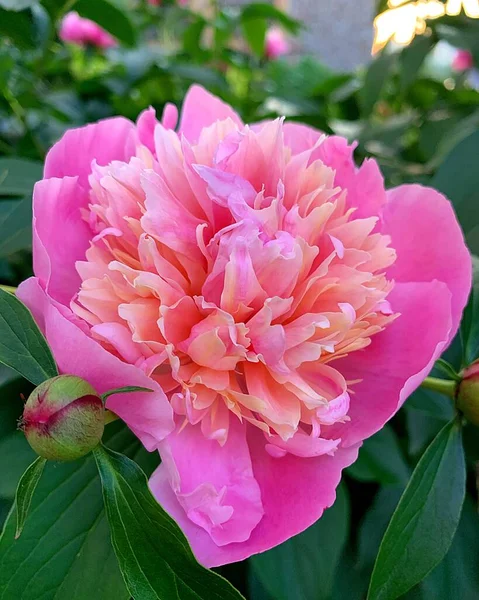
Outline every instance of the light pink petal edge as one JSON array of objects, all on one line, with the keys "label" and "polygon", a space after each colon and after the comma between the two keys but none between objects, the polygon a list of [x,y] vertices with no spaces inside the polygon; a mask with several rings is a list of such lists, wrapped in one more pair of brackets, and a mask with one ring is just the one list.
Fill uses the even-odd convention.
[{"label": "light pink petal edge", "polygon": [[67,176],[78,176],[81,185],[88,188],[88,177],[91,172],[91,166],[93,159],[101,166],[107,165],[114,160],[128,161],[135,151],[135,125],[130,121],[122,117],[116,117],[103,120],[78,128],[68,130],[58,142],[48,152],[45,163],[44,174],[45,179],[54,177],[61,178]]},{"label": "light pink petal edge", "polygon": [[243,124],[237,113],[228,105],[218,98],[207,91],[201,86],[197,85],[193,85],[186,94],[182,110],[179,133],[184,135],[190,143],[195,143],[199,138],[202,129],[211,125],[217,121],[221,121],[230,118],[242,129]]},{"label": "light pink petal edge", "polygon": [[75,267],[75,262],[84,259],[92,234],[86,222],[82,219],[80,209],[87,207],[89,200],[88,192],[78,183],[78,177],[66,177],[62,179],[55,178],[42,180],[35,185],[33,197],[33,244],[34,272],[52,298],[67,306],[80,287],[81,281]]}]

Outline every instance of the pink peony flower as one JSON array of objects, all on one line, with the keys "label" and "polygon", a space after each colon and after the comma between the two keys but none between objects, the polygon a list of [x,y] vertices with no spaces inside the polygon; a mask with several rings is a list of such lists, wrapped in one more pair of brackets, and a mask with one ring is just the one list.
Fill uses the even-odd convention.
[{"label": "pink peony flower", "polygon": [[160,450],[162,463],[150,480],[152,492],[185,531],[199,560],[209,566],[240,560],[278,544],[313,524],[334,501],[342,470],[355,461],[361,442],[383,427],[427,374],[456,332],[471,284],[471,260],[449,201],[433,189],[408,184],[385,193],[382,176],[374,159],[355,167],[352,147],[344,139],[279,119],[246,127],[231,108],[196,85],[186,97],[177,134],[177,110],[169,104],[159,124],[152,108],[142,113],[136,125],[121,117],[67,132],[47,155],[44,178],[36,185],[34,195],[34,277],[21,284],[18,292],[45,333],[62,372],[82,376],[100,392],[127,384],[151,387],[155,392],[111,396],[106,404],[130,426],[149,450]]},{"label": "pink peony flower", "polygon": [[472,69],[474,66],[474,60],[472,55],[469,51],[465,50],[458,50],[453,60],[452,67],[454,71],[460,72]]},{"label": "pink peony flower", "polygon": [[72,43],[81,46],[89,44],[102,48],[109,48],[117,45],[116,40],[106,31],[96,23],[88,19],[83,18],[76,12],[70,12],[62,19],[59,36],[63,41]]},{"label": "pink peony flower", "polygon": [[290,53],[290,45],[282,29],[278,27],[272,27],[266,32],[265,45],[265,53],[266,57],[273,60]]}]

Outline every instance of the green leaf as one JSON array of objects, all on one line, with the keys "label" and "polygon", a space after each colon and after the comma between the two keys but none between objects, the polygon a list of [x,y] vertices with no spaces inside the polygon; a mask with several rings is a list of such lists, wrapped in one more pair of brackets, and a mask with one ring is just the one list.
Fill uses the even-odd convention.
[{"label": "green leaf", "polygon": [[32,232],[32,199],[30,195],[24,198],[15,200],[0,200],[0,257],[6,257],[20,250],[31,248]]},{"label": "green leaf", "polygon": [[1,36],[11,39],[15,44],[22,48],[30,48],[34,47],[35,43],[34,31],[31,11],[13,12],[15,11],[6,10],[0,7],[0,32]]},{"label": "green leaf", "polygon": [[15,537],[17,540],[23,531],[35,490],[39,482],[47,461],[43,457],[38,457],[27,469],[22,476],[18,485],[15,498],[15,504],[17,516],[17,523]]},{"label": "green leaf", "polygon": [[241,21],[243,22],[250,19],[269,19],[281,24],[286,29],[292,33],[297,33],[301,26],[300,22],[292,18],[277,8],[270,4],[262,3],[253,3],[245,5],[241,13]]},{"label": "green leaf", "polygon": [[136,41],[136,34],[135,29],[126,12],[121,10],[112,3],[105,0],[78,0],[74,5],[74,9],[83,17],[91,19],[106,30],[120,41],[129,46],[135,45]]},{"label": "green leaf", "polygon": [[[0,497],[14,499],[18,483],[23,473],[37,456],[26,440],[25,435],[20,430],[14,430],[9,434],[4,436],[0,441],[0,473],[2,473],[2,477],[0,481]],[[10,401],[17,405],[18,400],[13,398]]]},{"label": "green leaf", "polygon": [[341,485],[338,489],[338,493],[336,501],[317,522],[304,532],[267,552],[254,556],[250,560],[255,574],[268,594],[276,600],[287,600],[296,599],[313,600],[317,599],[326,600],[332,598],[333,588],[337,566],[348,535],[349,527],[349,503],[345,486]]},{"label": "green leaf", "polygon": [[44,338],[33,319],[29,310],[13,295],[0,289],[0,362],[12,368],[34,384],[37,385],[59,374],[52,354]]},{"label": "green leaf", "polygon": [[[111,543],[103,502],[100,482],[94,460],[91,455],[78,461],[67,463],[48,462],[32,501],[30,514],[21,537],[15,541],[16,517],[15,509],[11,512],[0,540],[0,600],[10,600],[17,598],[23,600],[128,600],[130,596],[124,584]],[[121,423],[110,424],[105,434],[105,443],[129,455],[143,464],[152,457],[142,449],[140,443],[130,431]]]},{"label": "green leaf", "polygon": [[[437,435],[449,419],[436,418],[428,413],[409,408],[406,404],[404,412],[406,419],[408,446],[408,451],[411,456],[419,457],[430,443]],[[453,412],[452,402],[451,404],[451,412]],[[443,397],[442,402],[445,401]]]},{"label": "green leaf", "polygon": [[196,561],[185,537],[177,525],[160,506],[150,493],[146,476],[136,463],[124,456],[103,447],[98,447],[94,453],[102,482],[105,505],[116,555],[127,586],[132,596],[138,600],[156,600],[163,599],[200,600],[239,600],[242,596],[226,580],[201,566]]},{"label": "green leaf", "polygon": [[463,140],[447,155],[431,181],[431,186],[444,194],[452,201],[459,221],[466,236],[466,241],[470,242],[469,234],[473,234],[473,230],[479,223],[479,204],[478,199],[479,175],[474,158],[479,154],[479,131],[476,131]]},{"label": "green leaf", "polygon": [[0,528],[2,528],[5,521],[11,509],[11,502],[8,500],[0,497]]},{"label": "green leaf", "polygon": [[376,103],[379,99],[384,86],[394,67],[396,59],[396,55],[383,51],[371,64],[367,71],[363,85],[358,93],[362,116],[366,118],[370,116]]},{"label": "green leaf", "polygon": [[267,21],[263,18],[256,18],[242,19],[242,28],[244,36],[252,51],[259,57],[263,57],[264,53],[266,32],[267,30]]},{"label": "green leaf", "polygon": [[447,400],[443,394],[424,388],[419,388],[407,399],[406,408],[421,412],[428,416],[445,421],[448,421],[452,419],[454,414],[454,408],[451,402]]},{"label": "green leaf", "polygon": [[108,391],[101,395],[102,400],[105,401],[109,397],[116,394],[119,394],[135,392],[153,392],[153,390],[149,388],[146,388],[138,386],[127,386],[125,387],[119,388]]},{"label": "green leaf", "polygon": [[[19,433],[17,429],[18,420],[23,410],[23,402],[22,398],[28,397],[34,387],[24,379],[19,377],[16,371],[8,368],[0,363],[0,445],[2,442],[3,438],[10,435],[15,432]],[[2,463],[3,455],[0,449],[0,473],[3,474]],[[2,496],[2,491],[3,476],[0,480],[0,496]]]},{"label": "green leaf", "polygon": [[361,569],[368,571],[369,579],[380,545],[381,541],[401,496],[404,490],[404,486],[398,485],[380,487],[372,503],[360,524],[358,534],[358,563]]},{"label": "green leaf", "polygon": [[432,50],[434,48],[435,42],[431,36],[418,36],[412,43],[401,52],[400,59],[400,87],[404,92],[413,83],[417,76],[419,71],[427,56]]},{"label": "green leaf", "polygon": [[204,18],[198,15],[194,21],[186,28],[183,34],[183,46],[186,52],[195,56],[199,55],[202,51],[201,46],[201,39],[206,26],[206,22]]},{"label": "green leaf", "polygon": [[465,600],[477,600],[479,592],[479,570],[477,566],[477,558],[479,554],[479,518],[475,507],[471,499],[466,499],[459,526],[450,549],[445,558],[430,574],[421,584],[422,600],[456,599]]},{"label": "green leaf", "polygon": [[22,196],[31,195],[35,183],[42,178],[43,166],[40,162],[31,160],[16,158],[0,158],[0,196]]},{"label": "green leaf", "polygon": [[410,469],[406,462],[393,429],[388,424],[385,427],[373,436],[365,441],[359,452],[358,460],[347,470],[348,474],[359,481],[375,481],[384,484],[390,484],[407,483],[410,473]]},{"label": "green leaf", "polygon": [[[357,560],[352,551],[351,547],[347,547],[344,552],[338,567],[332,596],[333,600],[364,600],[368,585],[369,579],[358,567]],[[319,600],[318,597],[313,600]]]},{"label": "green leaf", "polygon": [[442,372],[447,378],[457,382],[461,381],[461,378],[452,365],[444,359],[441,358],[437,360],[436,359],[435,368]]},{"label": "green leaf", "polygon": [[394,600],[405,593],[424,578],[445,556],[450,546],[458,525],[465,494],[466,473],[460,426],[457,421],[453,421],[444,427],[426,451],[419,462],[394,513],[381,544],[371,580],[368,596],[368,600]]},{"label": "green leaf", "polygon": [[461,325],[461,334],[463,345],[464,366],[467,366],[479,358],[479,258],[473,256],[474,275],[473,280],[473,284],[469,300],[464,313]]}]

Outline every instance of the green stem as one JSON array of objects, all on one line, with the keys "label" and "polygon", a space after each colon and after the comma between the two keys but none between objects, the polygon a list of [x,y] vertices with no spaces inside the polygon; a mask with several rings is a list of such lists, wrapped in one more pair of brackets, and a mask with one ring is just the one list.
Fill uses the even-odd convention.
[{"label": "green stem", "polygon": [[104,417],[104,419],[105,425],[109,425],[108,424],[117,420],[119,420],[120,417],[114,413],[108,410],[105,410]]},{"label": "green stem", "polygon": [[435,391],[443,394],[453,399],[455,396],[457,386],[457,382],[453,381],[440,379],[433,377],[428,377],[422,382],[421,387]]}]

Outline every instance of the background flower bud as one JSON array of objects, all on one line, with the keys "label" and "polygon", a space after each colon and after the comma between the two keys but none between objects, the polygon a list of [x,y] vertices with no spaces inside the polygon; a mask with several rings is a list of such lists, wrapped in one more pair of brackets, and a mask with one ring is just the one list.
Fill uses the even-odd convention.
[{"label": "background flower bud", "polygon": [[100,442],[104,428],[104,408],[102,400],[90,384],[78,377],[70,375],[61,375],[43,383],[35,389],[27,400],[23,414],[22,427],[30,445],[39,455],[47,459],[64,461],[75,460],[87,454]]},{"label": "background flower bud", "polygon": [[464,415],[469,422],[475,425],[479,426],[479,361],[477,361],[464,370],[463,379],[460,384],[457,397],[457,407]]}]

